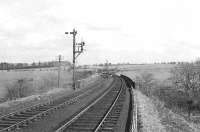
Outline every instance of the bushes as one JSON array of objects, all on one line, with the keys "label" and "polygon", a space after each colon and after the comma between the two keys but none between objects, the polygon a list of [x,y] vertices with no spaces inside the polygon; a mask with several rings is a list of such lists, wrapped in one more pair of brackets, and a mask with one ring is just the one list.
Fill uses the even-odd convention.
[{"label": "bushes", "polygon": [[25,97],[30,95],[33,94],[34,90],[33,87],[32,82],[28,81],[30,80],[24,79],[20,79],[16,81],[12,84],[8,84],[6,87],[7,90],[7,94],[5,98],[8,100],[16,100],[14,99]]},{"label": "bushes", "polygon": [[34,87],[37,91],[35,92],[39,93],[42,93],[47,91],[51,89],[52,88],[54,88],[58,86],[57,76],[55,75],[48,75],[50,76],[45,76],[41,77],[34,81],[35,84]]},{"label": "bushes", "polygon": [[139,85],[139,90],[144,94],[150,97],[156,97],[160,100],[164,102],[166,107],[177,111],[178,110],[179,112],[184,110],[185,112],[187,109],[187,102],[188,98],[187,94],[183,91],[181,91],[178,89],[177,89],[172,85],[171,80],[159,81],[155,79],[154,78],[153,74],[149,73],[142,73],[141,75],[136,77],[137,84]]},{"label": "bushes", "polygon": [[188,98],[194,98],[199,96],[200,92],[200,74],[199,65],[195,65],[191,63],[186,64],[180,65],[172,69],[171,73],[172,75],[171,79],[175,87],[182,90],[183,91],[187,94]]},{"label": "bushes", "polygon": [[93,72],[91,71],[87,71],[86,70],[82,71],[76,72],[75,76],[76,78],[76,80],[78,80],[86,78],[93,74]]},{"label": "bushes", "polygon": [[188,97],[187,99],[187,94],[172,87],[166,87],[160,86],[159,89],[158,89],[154,92],[154,96],[158,98],[160,100],[164,102],[166,107],[177,111],[178,109],[179,111],[177,112],[184,111],[182,110],[186,111],[187,109],[187,103]]},{"label": "bushes", "polygon": [[[9,80],[9,83],[4,83],[2,87],[5,87],[5,93],[6,95],[0,101],[1,102],[3,102],[7,100],[14,100],[20,98],[26,97],[35,94],[40,94],[48,91],[52,89],[53,88],[57,88],[58,84],[58,77],[57,72],[53,72],[48,72],[44,74],[43,73],[41,74],[38,72],[37,71],[35,76],[34,74],[30,76],[28,77],[30,78],[24,76],[16,77],[15,78],[17,79]],[[63,71],[61,75],[60,82],[60,87],[64,88],[68,88],[71,87],[72,76],[71,72],[65,71]],[[76,79],[79,80],[87,77],[93,74],[93,72],[91,71],[76,71]],[[20,73],[20,74],[24,74],[24,72]]]},{"label": "bushes", "polygon": [[155,85],[155,80],[153,74],[149,73],[143,73],[139,76],[136,76],[136,82],[139,86],[140,91],[144,94],[148,96],[152,95],[153,89],[154,83]]},{"label": "bushes", "polygon": [[35,94],[46,92],[50,89],[54,87],[57,87],[57,81],[56,77],[51,75],[51,76],[46,77],[42,77],[34,80],[33,79],[29,79],[25,78],[19,79],[16,81],[10,83],[5,85],[7,92],[7,93],[5,97],[5,100],[17,100],[15,99],[26,97]]}]

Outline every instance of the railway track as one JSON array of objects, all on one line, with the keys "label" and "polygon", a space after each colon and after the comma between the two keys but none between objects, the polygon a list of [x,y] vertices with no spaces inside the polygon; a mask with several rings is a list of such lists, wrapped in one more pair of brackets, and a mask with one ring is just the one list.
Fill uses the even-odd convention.
[{"label": "railway track", "polygon": [[87,89],[84,91],[79,91],[69,96],[65,97],[61,97],[55,100],[52,100],[42,104],[38,104],[33,106],[16,111],[0,117],[0,132],[4,132],[13,131],[21,128],[26,127],[31,123],[40,119],[47,115],[52,113],[66,106],[74,103],[84,97],[89,93],[92,91],[96,91],[95,90],[100,87],[96,87],[98,88]]},{"label": "railway track", "polygon": [[126,91],[125,86],[121,79],[117,78],[119,79],[116,85],[115,85],[104,93],[104,94],[99,97],[88,106],[84,108],[78,113],[75,115],[63,125],[55,131],[58,132],[106,132],[110,132],[114,131],[115,128],[119,117],[120,117],[120,113],[123,107],[124,99],[125,101]]}]

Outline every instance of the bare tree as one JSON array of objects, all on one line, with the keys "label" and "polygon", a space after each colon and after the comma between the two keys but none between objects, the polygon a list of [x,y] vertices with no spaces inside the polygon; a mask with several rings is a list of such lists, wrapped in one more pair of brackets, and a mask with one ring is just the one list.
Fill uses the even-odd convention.
[{"label": "bare tree", "polygon": [[172,78],[171,78],[173,83],[177,89],[182,91],[186,96],[187,100],[188,114],[189,119],[190,117],[190,113],[195,110],[195,109],[200,110],[199,99],[198,95],[200,94],[200,67],[199,63],[200,61],[198,58],[197,61],[193,63],[186,63],[176,66],[178,67],[173,68],[171,72],[172,74]]},{"label": "bare tree", "polygon": [[189,98],[193,98],[193,97],[197,96],[200,91],[200,73],[197,65],[190,63],[186,63],[188,64],[183,64],[176,67],[171,70],[172,75],[172,79],[171,77],[173,83],[176,87],[177,89],[181,90],[185,93],[186,93]]},{"label": "bare tree", "polygon": [[195,62],[195,64],[198,64],[199,66],[200,62],[200,57],[198,57]]}]

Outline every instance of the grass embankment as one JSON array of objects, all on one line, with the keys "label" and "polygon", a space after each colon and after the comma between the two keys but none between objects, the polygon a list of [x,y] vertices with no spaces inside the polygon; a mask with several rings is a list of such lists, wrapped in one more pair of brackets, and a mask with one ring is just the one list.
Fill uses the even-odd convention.
[{"label": "grass embankment", "polygon": [[[188,120],[187,113],[188,108],[187,103],[188,97],[182,92],[178,89],[172,84],[171,75],[171,70],[175,65],[144,65],[138,66],[129,67],[127,71],[122,72],[134,79],[134,81],[136,76],[145,82],[141,88],[140,89],[148,100],[152,103],[156,110],[161,124],[164,126],[167,132],[199,132],[200,130],[197,126],[198,125],[196,120]],[[152,74],[151,78],[146,79],[147,83],[142,77],[144,73],[147,74]]]},{"label": "grass embankment", "polygon": [[157,98],[153,98],[151,99],[157,109],[159,114],[159,118],[161,119],[161,122],[165,127],[167,131],[168,132],[200,132],[200,127],[196,124],[187,120],[185,119],[187,118],[185,118],[179,114],[175,113],[170,109],[165,107],[163,102],[159,101]]},{"label": "grass embankment", "polygon": [[200,130],[200,128],[195,124],[191,122],[189,122],[183,117],[173,112],[169,109],[165,107],[163,102],[160,101],[156,98],[150,98],[138,91],[135,91],[137,96],[137,100],[139,111],[138,111],[141,117],[142,128],[141,129],[142,132],[199,132]]}]

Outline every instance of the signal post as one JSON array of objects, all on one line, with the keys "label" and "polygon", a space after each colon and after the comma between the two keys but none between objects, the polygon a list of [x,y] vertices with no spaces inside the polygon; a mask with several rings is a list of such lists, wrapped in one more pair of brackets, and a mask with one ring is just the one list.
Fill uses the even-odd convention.
[{"label": "signal post", "polygon": [[73,56],[72,60],[73,64],[73,82],[72,86],[75,91],[76,89],[76,81],[75,74],[75,70],[76,64],[75,66],[76,60],[81,53],[82,53],[84,49],[82,48],[85,46],[85,42],[77,43],[76,42],[76,38],[77,32],[74,28],[72,32],[65,32],[65,34],[69,34],[73,35]]}]

